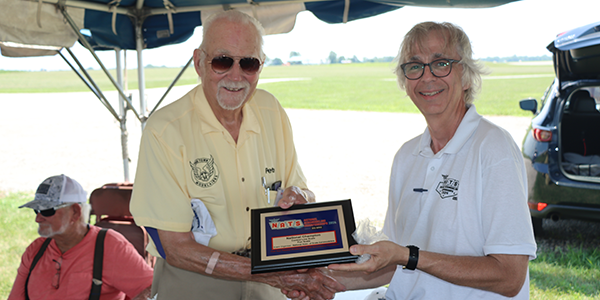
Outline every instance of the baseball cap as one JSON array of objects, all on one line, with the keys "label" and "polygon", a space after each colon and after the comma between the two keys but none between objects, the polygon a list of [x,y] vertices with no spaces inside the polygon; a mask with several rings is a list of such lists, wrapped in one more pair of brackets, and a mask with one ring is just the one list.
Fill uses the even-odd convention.
[{"label": "baseball cap", "polygon": [[63,174],[59,175],[53,176],[46,179],[39,185],[36,191],[34,200],[30,201],[23,205],[19,206],[19,208],[27,207],[36,210],[46,210],[68,203],[85,203],[87,199],[87,194],[78,182]]}]

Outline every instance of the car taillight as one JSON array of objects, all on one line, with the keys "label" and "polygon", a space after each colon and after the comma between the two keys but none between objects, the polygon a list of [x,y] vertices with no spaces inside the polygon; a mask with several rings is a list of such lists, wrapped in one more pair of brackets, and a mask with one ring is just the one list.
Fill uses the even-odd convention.
[{"label": "car taillight", "polygon": [[546,203],[536,203],[528,202],[528,205],[530,209],[534,210],[541,211],[545,208],[546,208],[548,204]]},{"label": "car taillight", "polygon": [[533,131],[533,135],[535,139],[536,140],[540,142],[547,142],[551,141],[552,137],[552,133],[551,131],[543,130],[538,128],[534,128]]}]

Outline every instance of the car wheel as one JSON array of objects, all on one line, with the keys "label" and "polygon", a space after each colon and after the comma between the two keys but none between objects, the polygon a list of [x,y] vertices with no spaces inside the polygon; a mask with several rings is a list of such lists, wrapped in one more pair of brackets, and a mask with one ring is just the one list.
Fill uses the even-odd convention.
[{"label": "car wheel", "polygon": [[543,218],[531,217],[534,233],[534,234],[536,237],[543,236],[544,232],[542,224],[543,224]]}]

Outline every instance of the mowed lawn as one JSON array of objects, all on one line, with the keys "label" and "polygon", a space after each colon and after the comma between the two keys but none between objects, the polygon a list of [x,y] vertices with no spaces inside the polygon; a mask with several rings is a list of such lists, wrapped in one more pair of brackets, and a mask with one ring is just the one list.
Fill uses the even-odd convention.
[{"label": "mowed lawn", "polygon": [[[261,79],[274,79],[293,78],[301,80],[268,83],[261,86],[275,95],[285,108],[324,109],[390,112],[404,112],[419,113],[411,101],[396,85],[393,63],[365,63],[359,64],[306,65],[286,66],[267,66],[263,68]],[[529,112],[522,111],[517,104],[519,100],[530,97],[539,98],[552,81],[552,65],[521,65],[486,63],[492,74],[484,77],[482,93],[475,102],[479,113],[486,115],[498,115],[531,116]],[[39,93],[89,91],[82,81],[71,71],[41,72],[12,72],[0,71],[0,93]],[[145,68],[146,88],[167,87],[180,70],[175,68]],[[114,90],[106,77],[101,71],[91,70],[90,74],[103,91]],[[190,85],[198,82],[194,68],[188,68],[176,85]],[[137,70],[128,70],[128,77],[132,79],[128,83],[129,89],[137,89]]]},{"label": "mowed lawn", "polygon": [[[261,79],[299,79],[292,81],[283,81],[260,84],[264,88],[274,94],[286,108],[320,109],[418,113],[409,99],[397,86],[392,64],[382,63],[293,66],[270,66],[263,69]],[[530,263],[531,289],[531,299],[600,299],[600,250],[587,247],[585,241],[581,243],[554,248],[542,248],[538,250],[538,258]],[[475,103],[480,114],[491,115],[531,116],[530,112],[519,110],[519,100],[531,97],[539,99],[553,80],[552,65],[519,65],[486,63],[492,74],[484,76],[482,92]],[[3,243],[0,247],[3,257],[0,263],[0,299],[6,299],[11,288],[21,256],[26,246],[37,236],[33,213],[28,210],[20,210],[16,207],[32,198],[33,193],[7,193],[0,190],[0,238]],[[41,93],[87,91],[80,79],[72,71],[50,72],[12,72],[0,71],[0,101],[3,93]],[[146,88],[166,87],[180,70],[172,68],[151,68],[145,70]],[[197,76],[190,67],[184,74],[177,85],[197,84]],[[103,90],[112,90],[108,81],[99,71],[89,71]],[[129,89],[137,89],[137,82],[129,81]],[[129,78],[137,78],[134,70],[129,70]]]}]

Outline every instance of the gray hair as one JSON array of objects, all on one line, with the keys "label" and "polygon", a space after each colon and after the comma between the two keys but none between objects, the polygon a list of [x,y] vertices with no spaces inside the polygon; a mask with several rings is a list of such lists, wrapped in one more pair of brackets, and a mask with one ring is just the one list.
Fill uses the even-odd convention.
[{"label": "gray hair", "polygon": [[416,25],[405,35],[396,58],[397,65],[394,71],[397,77],[398,84],[401,89],[406,90],[406,78],[401,67],[402,64],[407,62],[414,55],[418,48],[423,49],[425,44],[425,40],[431,31],[438,31],[442,33],[446,49],[454,46],[460,58],[460,64],[464,66],[461,81],[464,87],[468,83],[469,87],[465,92],[464,100],[465,104],[471,104],[481,89],[482,82],[481,75],[489,73],[483,64],[472,57],[473,53],[470,40],[462,28],[451,23],[445,22],[441,23],[431,22],[423,22]]},{"label": "gray hair", "polygon": [[84,224],[85,225],[89,223],[90,214],[91,210],[91,205],[88,203],[76,203],[80,205],[81,209],[81,213],[80,222]]},{"label": "gray hair", "polygon": [[247,14],[237,10],[229,10],[221,12],[209,16],[202,24],[203,30],[203,40],[198,48],[205,51],[201,51],[200,58],[202,64],[206,58],[206,37],[211,28],[213,23],[217,20],[225,19],[230,22],[237,23],[248,26],[253,26],[256,31],[256,43],[259,47],[259,60],[264,61],[266,57],[263,51],[263,36],[265,35],[265,31],[263,27],[260,22],[253,17]]}]

